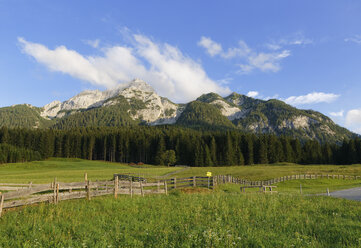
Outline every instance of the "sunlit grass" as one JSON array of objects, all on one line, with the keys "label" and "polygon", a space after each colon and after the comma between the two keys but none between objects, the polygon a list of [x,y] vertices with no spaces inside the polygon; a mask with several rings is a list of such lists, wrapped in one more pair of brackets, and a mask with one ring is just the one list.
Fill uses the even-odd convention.
[{"label": "sunlit grass", "polygon": [[[309,179],[303,180],[293,180],[272,184],[278,187],[273,189],[280,194],[301,194],[300,188],[302,188],[302,194],[313,194],[326,193],[329,188],[329,192],[345,189],[353,188],[357,187],[361,187],[361,180],[353,180],[331,179]],[[217,189],[219,191],[238,193],[240,192],[240,187],[243,185],[233,184],[220,184]],[[247,188],[245,193],[254,193],[259,191],[259,188]]]},{"label": "sunlit grass", "polygon": [[171,176],[174,177],[206,176],[206,174],[209,170],[214,175],[231,175],[245,179],[252,180],[266,180],[278,177],[300,174],[315,174],[354,175],[361,176],[361,165],[301,165],[295,164],[284,163],[280,164],[264,165],[240,166],[214,167],[193,167]]},{"label": "sunlit grass", "polygon": [[115,199],[111,197],[103,197],[95,198],[90,201],[80,200],[61,202],[57,205],[42,204],[8,212],[0,220],[0,247],[361,247],[361,203],[327,197],[310,197],[295,195],[275,195],[228,193],[216,192],[212,194],[203,193],[193,194],[178,194],[140,197],[132,197],[126,196]]},{"label": "sunlit grass", "polygon": [[56,177],[58,181],[65,182],[69,182],[84,181],[84,173],[88,173],[88,180],[109,180],[113,178],[113,174],[117,173],[124,174],[131,174],[136,176],[151,177],[161,176],[173,171],[178,170],[180,168],[147,165],[137,166],[130,166],[127,164],[113,163],[102,161],[93,161],[78,159],[69,159],[54,158],[43,161],[38,161],[25,163],[5,164],[0,166],[0,182],[13,183],[26,183],[30,182],[37,183],[49,183]]}]

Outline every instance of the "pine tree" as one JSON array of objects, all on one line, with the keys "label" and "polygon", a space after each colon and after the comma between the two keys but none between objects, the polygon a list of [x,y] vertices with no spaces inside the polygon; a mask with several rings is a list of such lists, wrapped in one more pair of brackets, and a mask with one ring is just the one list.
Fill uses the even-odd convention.
[{"label": "pine tree", "polygon": [[259,138],[256,144],[256,148],[257,148],[255,152],[256,156],[255,159],[256,163],[261,164],[266,164],[268,163],[267,152],[267,148],[266,146],[264,137],[259,137]]},{"label": "pine tree", "polygon": [[243,145],[242,151],[244,151],[245,163],[246,165],[250,165],[254,164],[253,140],[251,136],[250,135],[247,135],[243,136],[243,142],[242,147]]},{"label": "pine tree", "polygon": [[0,143],[1,143],[5,144],[9,142],[10,139],[8,129],[7,127],[2,127],[0,130]]},{"label": "pine tree", "polygon": [[299,163],[300,163],[302,159],[302,147],[300,141],[298,139],[293,139],[291,142],[291,146],[293,151],[294,157],[294,161],[292,162]]},{"label": "pine tree", "polygon": [[284,137],[282,137],[281,140],[283,151],[284,157],[284,161],[287,162],[294,162],[294,156],[292,147],[288,138]]},{"label": "pine tree", "polygon": [[164,165],[164,162],[163,155],[166,149],[165,146],[165,142],[163,136],[160,136],[158,141],[157,152],[156,150],[155,164],[162,165]]},{"label": "pine tree", "polygon": [[213,166],[213,162],[211,156],[210,150],[207,144],[206,146],[205,144],[204,149],[204,157],[205,155],[204,160],[205,166]]},{"label": "pine tree", "polygon": [[217,156],[217,147],[215,139],[213,135],[212,136],[209,149],[210,150],[210,154],[211,160],[213,164],[214,165],[218,165]]},{"label": "pine tree", "polygon": [[224,165],[228,165],[228,166],[237,164],[235,162],[235,151],[233,145],[233,144],[230,133],[228,132],[227,132],[225,144],[224,159]]}]

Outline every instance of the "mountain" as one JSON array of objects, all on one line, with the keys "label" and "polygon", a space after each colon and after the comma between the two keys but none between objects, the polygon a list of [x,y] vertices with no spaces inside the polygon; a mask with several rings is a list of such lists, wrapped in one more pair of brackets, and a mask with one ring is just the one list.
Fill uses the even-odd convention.
[{"label": "mountain", "polygon": [[214,129],[223,128],[229,129],[235,127],[232,123],[227,117],[223,115],[219,108],[218,108],[213,105],[209,104],[199,101],[193,101],[186,105],[186,107],[178,119],[176,124],[183,126],[192,127],[201,127]]},{"label": "mountain", "polygon": [[138,119],[151,124],[174,124],[178,113],[179,105],[172,103],[171,101],[156,94],[152,87],[145,82],[139,79],[135,79],[128,84],[120,86],[114,89],[105,91],[93,90],[84,91],[77,95],[62,103],[58,101],[56,101],[44,106],[41,116],[50,119],[60,119],[76,113],[84,113],[84,111],[102,107],[117,106],[121,112],[127,113],[131,119],[136,120]]},{"label": "mountain", "polygon": [[302,139],[315,139],[321,142],[337,142],[357,136],[348,130],[337,125],[328,117],[318,112],[310,110],[300,110],[281,101],[273,99],[266,101],[245,96],[237,93],[233,93],[224,98],[217,94],[213,93],[204,94],[195,100],[187,104],[175,104],[168,99],[160,96],[145,82],[138,78],[126,84],[107,91],[91,90],[84,91],[64,102],[56,101],[50,103],[41,108],[36,107],[26,104],[0,108],[0,126],[14,127],[70,129],[76,127],[91,127],[137,125],[158,125],[171,124],[196,128],[219,129],[236,129],[248,132],[266,134],[287,135]]},{"label": "mountain", "polygon": [[[322,142],[328,141],[331,142],[339,142],[345,139],[357,136],[348,130],[337,125],[328,117],[318,112],[310,110],[301,110],[291,106],[279,100],[273,99],[267,101],[256,99],[235,93],[225,98],[213,93],[200,96],[199,100],[216,106],[221,110],[223,115],[227,116],[232,122],[235,127],[246,132],[271,134],[292,136],[301,139],[315,139]],[[235,105],[239,109],[236,111]]]}]

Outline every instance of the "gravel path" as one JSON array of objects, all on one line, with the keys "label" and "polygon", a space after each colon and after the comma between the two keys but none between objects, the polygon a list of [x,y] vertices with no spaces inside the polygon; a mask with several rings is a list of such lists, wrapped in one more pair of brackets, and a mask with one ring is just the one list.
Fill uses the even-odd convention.
[{"label": "gravel path", "polygon": [[343,198],[345,199],[361,201],[361,187],[357,187],[359,188],[346,189],[346,190],[335,191],[330,193],[330,196],[339,198]]}]

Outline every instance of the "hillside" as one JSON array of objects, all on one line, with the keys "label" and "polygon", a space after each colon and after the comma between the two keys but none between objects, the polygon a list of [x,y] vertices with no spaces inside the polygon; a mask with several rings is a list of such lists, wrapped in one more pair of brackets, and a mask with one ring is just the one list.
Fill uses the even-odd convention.
[{"label": "hillside", "polygon": [[300,110],[281,101],[273,99],[266,101],[245,96],[237,93],[233,93],[224,98],[217,94],[213,93],[204,94],[194,101],[187,104],[176,104],[165,98],[160,96],[145,82],[139,79],[135,79],[126,85],[121,85],[114,89],[105,91],[93,90],[84,91],[64,102],[55,101],[46,105],[42,109],[28,105],[17,105],[10,107],[0,108],[0,127],[46,128],[51,127],[58,129],[68,129],[78,127],[91,127],[141,125],[155,125],[174,124],[196,128],[219,129],[232,129],[259,134],[270,134],[291,136],[302,140],[315,139],[321,142],[340,142],[344,139],[348,139],[357,136],[348,130],[337,125],[328,117],[318,112],[310,110]]},{"label": "hillside", "polygon": [[230,120],[222,114],[220,110],[216,107],[212,105],[198,101],[195,101],[188,103],[185,109],[180,116],[176,123],[177,124],[182,126],[193,127],[201,127],[217,129],[218,128],[234,128],[234,126]]},{"label": "hillside", "polygon": [[9,107],[0,108],[0,127],[21,128],[46,128],[52,126],[54,122],[50,120],[45,119],[40,116],[41,112],[41,108],[35,107],[28,104],[24,104],[20,105],[16,105]]}]

